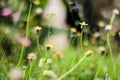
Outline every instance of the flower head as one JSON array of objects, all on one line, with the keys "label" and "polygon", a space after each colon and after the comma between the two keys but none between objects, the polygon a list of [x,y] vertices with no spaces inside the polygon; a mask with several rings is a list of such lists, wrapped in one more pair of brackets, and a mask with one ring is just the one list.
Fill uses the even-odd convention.
[{"label": "flower head", "polygon": [[33,0],[33,2],[35,5],[39,5],[40,4],[40,0]]},{"label": "flower head", "polygon": [[112,26],[110,25],[106,25],[105,30],[109,31],[112,30]]},{"label": "flower head", "polygon": [[46,50],[50,50],[53,46],[50,44],[46,44],[45,47],[48,49]]},{"label": "flower head", "polygon": [[70,30],[71,32],[76,33],[77,32],[76,28],[72,27]]},{"label": "flower head", "polygon": [[47,63],[50,64],[52,63],[52,60],[51,59],[47,59]]},{"label": "flower head", "polygon": [[11,10],[10,8],[5,8],[3,9],[1,14],[3,15],[1,16],[6,16],[10,15],[12,11]]},{"label": "flower head", "polygon": [[119,10],[118,9],[114,9],[113,12],[114,14],[119,15]]},{"label": "flower head", "polygon": [[16,68],[12,69],[11,69],[9,73],[9,76],[10,80],[18,80],[23,77],[22,71],[20,69]]},{"label": "flower head", "polygon": [[89,50],[85,53],[85,57],[86,55],[87,57],[92,55],[94,53],[90,50]]},{"label": "flower head", "polygon": [[57,51],[55,52],[56,58],[60,59],[62,56],[61,52]]},{"label": "flower head", "polygon": [[42,67],[45,61],[44,57],[43,59],[42,57],[39,61],[39,62],[38,66],[41,67]]},{"label": "flower head", "polygon": [[35,29],[38,35],[39,32],[42,28],[38,26],[37,25],[34,29]]},{"label": "flower head", "polygon": [[47,75],[47,76],[51,77],[52,80],[57,80],[57,75],[51,70],[44,70],[43,75]]},{"label": "flower head", "polygon": [[27,57],[28,59],[28,60],[32,61],[36,59],[36,57],[35,53],[29,53]]},{"label": "flower head", "polygon": [[85,23],[87,22],[83,21],[84,22],[80,23],[82,29],[85,25],[86,26],[89,25]]},{"label": "flower head", "polygon": [[19,36],[17,39],[19,43],[20,43],[26,47],[29,47],[31,43],[32,42],[28,39],[22,36]]}]

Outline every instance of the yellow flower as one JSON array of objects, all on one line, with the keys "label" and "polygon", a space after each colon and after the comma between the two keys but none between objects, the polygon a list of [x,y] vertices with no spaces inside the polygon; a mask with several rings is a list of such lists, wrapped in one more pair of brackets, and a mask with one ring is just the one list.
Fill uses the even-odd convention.
[{"label": "yellow flower", "polygon": [[36,31],[43,29],[41,27],[37,26],[35,28]]},{"label": "yellow flower", "polygon": [[56,58],[60,59],[62,56],[61,52],[57,51],[55,53]]},{"label": "yellow flower", "polygon": [[45,45],[48,51],[49,50],[53,47],[51,44],[47,44]]},{"label": "yellow flower", "polygon": [[40,0],[33,0],[33,2],[35,5],[39,5],[40,4]]},{"label": "yellow flower", "polygon": [[71,32],[76,33],[77,32],[76,28],[72,27],[70,30]]},{"label": "yellow flower", "polygon": [[79,23],[81,24],[81,28],[88,25],[88,23],[87,25],[85,21],[81,22],[83,23]]}]

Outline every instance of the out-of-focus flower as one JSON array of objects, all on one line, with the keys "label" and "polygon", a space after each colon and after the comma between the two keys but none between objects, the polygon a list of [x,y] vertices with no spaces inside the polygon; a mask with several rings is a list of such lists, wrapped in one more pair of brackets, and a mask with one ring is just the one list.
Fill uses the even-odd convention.
[{"label": "out-of-focus flower", "polygon": [[45,59],[43,58],[42,57],[39,61],[38,66],[41,67],[44,65]]},{"label": "out-of-focus flower", "polygon": [[87,22],[83,21],[84,22],[80,23],[82,29],[85,25],[86,26],[89,25],[85,23]]},{"label": "out-of-focus flower", "polygon": [[39,32],[42,28],[38,26],[36,26],[35,29],[37,33],[38,35],[39,33]]},{"label": "out-of-focus flower", "polygon": [[19,42],[26,47],[29,47],[31,43],[29,39],[27,39],[24,37],[20,36],[19,38],[18,36],[18,42]]},{"label": "out-of-focus flower", "polygon": [[37,31],[41,30],[42,28],[38,26],[36,26],[35,29]]},{"label": "out-of-focus flower", "polygon": [[36,12],[37,14],[41,14],[43,10],[41,9],[43,8],[36,8]]},{"label": "out-of-focus flower", "polygon": [[33,0],[33,2],[35,5],[39,5],[40,4],[40,0]]},{"label": "out-of-focus flower", "polygon": [[85,54],[86,57],[87,55],[87,57],[92,55],[93,53],[93,51],[92,50],[88,50]]},{"label": "out-of-focus flower", "polygon": [[105,26],[105,22],[103,21],[99,21],[98,24],[100,27],[104,27]]},{"label": "out-of-focus flower", "polygon": [[70,28],[70,31],[74,33],[78,32],[77,31],[76,28]]},{"label": "out-of-focus flower", "polygon": [[2,16],[7,16],[11,14],[11,12],[12,12],[10,8],[4,8],[1,13]]},{"label": "out-of-focus flower", "polygon": [[53,46],[50,44],[46,44],[45,47],[48,49],[46,50],[50,50]]},{"label": "out-of-focus flower", "polygon": [[118,34],[119,36],[120,38],[120,30]]},{"label": "out-of-focus flower", "polygon": [[20,14],[17,12],[16,12],[12,14],[13,21],[15,22],[19,20]]},{"label": "out-of-focus flower", "polygon": [[36,57],[35,53],[29,53],[27,57],[28,60],[32,61],[36,59]]},{"label": "out-of-focus flower", "polygon": [[98,49],[99,52],[103,55],[105,52],[106,48],[104,46],[100,46]]},{"label": "out-of-focus flower", "polygon": [[113,12],[114,14],[119,15],[119,10],[118,9],[114,9]]},{"label": "out-of-focus flower", "polygon": [[47,63],[50,64],[52,63],[52,60],[51,59],[47,59]]},{"label": "out-of-focus flower", "polygon": [[10,80],[18,80],[23,77],[22,71],[20,69],[16,68],[12,69],[11,69],[9,73],[9,76]]},{"label": "out-of-focus flower", "polygon": [[100,35],[100,33],[98,32],[96,32],[92,35],[96,38],[98,38]]},{"label": "out-of-focus flower", "polygon": [[109,31],[112,30],[112,26],[110,25],[106,25],[105,30]]},{"label": "out-of-focus flower", "polygon": [[62,56],[61,52],[57,51],[55,53],[56,58],[58,59],[62,58]]},{"label": "out-of-focus flower", "polygon": [[52,80],[57,80],[57,75],[51,70],[44,70],[43,75],[47,75],[47,76],[51,77]]}]

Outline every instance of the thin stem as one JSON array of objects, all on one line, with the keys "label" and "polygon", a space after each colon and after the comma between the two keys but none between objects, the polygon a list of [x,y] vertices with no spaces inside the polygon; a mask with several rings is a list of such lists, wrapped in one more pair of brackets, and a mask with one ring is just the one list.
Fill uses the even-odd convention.
[{"label": "thin stem", "polygon": [[83,51],[82,39],[83,35],[83,30],[81,33],[80,41],[81,51]]},{"label": "thin stem", "polygon": [[[30,15],[32,7],[32,3],[30,3],[29,11],[27,19],[26,32],[26,37],[25,35],[26,39],[29,37],[29,25]],[[20,66],[21,62],[22,62],[22,58],[25,50],[25,46],[23,44],[21,51],[19,61],[17,65],[17,67]],[[24,40],[24,42],[25,42],[25,41]]]},{"label": "thin stem", "polygon": [[113,55],[110,43],[109,38],[109,33],[107,33],[107,42],[110,53],[111,60],[113,65],[114,76],[115,80],[116,80],[116,67],[114,63]]},{"label": "thin stem", "polygon": [[86,57],[87,56],[83,56],[78,62],[79,63],[75,64],[76,65],[67,72],[57,79],[57,80],[61,80],[73,71],[77,68],[80,64]]},{"label": "thin stem", "polygon": [[39,41],[39,35],[37,35],[37,43],[38,51],[40,55],[41,58],[42,56],[40,52]]},{"label": "thin stem", "polygon": [[98,68],[95,74],[94,79],[97,78],[99,73],[101,69],[101,62],[102,64],[104,57],[105,59],[106,52],[105,52],[101,59],[102,60],[99,60]]},{"label": "thin stem", "polygon": [[31,75],[32,69],[32,65],[33,63],[31,61],[30,66],[28,76],[28,80],[29,80]]}]

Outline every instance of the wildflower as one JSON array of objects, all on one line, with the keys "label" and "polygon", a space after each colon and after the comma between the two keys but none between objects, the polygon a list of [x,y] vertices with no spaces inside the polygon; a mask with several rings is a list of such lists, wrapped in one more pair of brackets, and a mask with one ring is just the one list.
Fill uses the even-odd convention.
[{"label": "wildflower", "polygon": [[29,39],[27,39],[24,37],[20,36],[19,38],[18,36],[18,42],[19,42],[26,47],[29,47],[31,43]]},{"label": "wildflower", "polygon": [[113,12],[114,14],[119,15],[119,10],[118,9],[114,9]]},{"label": "wildflower", "polygon": [[29,53],[27,57],[28,59],[28,60],[32,61],[36,59],[36,57],[35,53]]},{"label": "wildflower", "polygon": [[71,32],[76,33],[77,32],[76,28],[71,28],[70,30]]},{"label": "wildflower", "polygon": [[112,30],[112,26],[110,25],[106,25],[105,30],[109,31]]},{"label": "wildflower", "polygon": [[62,56],[61,52],[57,51],[56,52],[55,54],[58,59],[60,59]]},{"label": "wildflower", "polygon": [[35,29],[38,34],[39,32],[42,28],[38,26],[36,26]]},{"label": "wildflower", "polygon": [[106,49],[105,48],[104,46],[100,46],[99,48],[99,52],[103,55],[104,54]]},{"label": "wildflower", "polygon": [[86,26],[89,25],[85,23],[87,22],[83,21],[84,22],[80,23],[82,29],[85,25]]},{"label": "wildflower", "polygon": [[39,61],[39,62],[38,66],[41,67],[42,67],[45,61],[44,57],[43,59],[42,57]]},{"label": "wildflower", "polygon": [[88,50],[85,54],[87,57],[93,54],[94,53],[90,50]]},{"label": "wildflower", "polygon": [[12,69],[11,69],[9,73],[9,76],[10,80],[18,80],[23,77],[22,71],[20,69],[16,68]]},{"label": "wildflower", "polygon": [[10,8],[5,8],[3,9],[1,14],[3,15],[1,16],[6,16],[10,15],[12,11],[11,10]]},{"label": "wildflower", "polygon": [[57,75],[51,70],[44,70],[43,75],[47,75],[47,76],[51,77],[52,80],[57,80]]},{"label": "wildflower", "polygon": [[39,5],[40,4],[40,0],[33,0],[33,2],[35,5]]},{"label": "wildflower", "polygon": [[105,26],[105,22],[101,21],[100,20],[98,24],[100,27],[104,27]]},{"label": "wildflower", "polygon": [[98,38],[100,35],[100,33],[98,32],[96,32],[92,35],[96,38]]},{"label": "wildflower", "polygon": [[52,60],[51,59],[47,59],[47,63],[50,64],[52,63]]},{"label": "wildflower", "polygon": [[120,37],[120,30],[118,34]]},{"label": "wildflower", "polygon": [[20,14],[17,12],[16,12],[12,14],[12,17],[14,22],[19,20]]},{"label": "wildflower", "polygon": [[45,45],[48,51],[49,50],[53,47],[51,44],[47,44]]},{"label": "wildflower", "polygon": [[43,10],[41,9],[43,8],[37,8],[36,11],[37,14],[41,14]]}]

